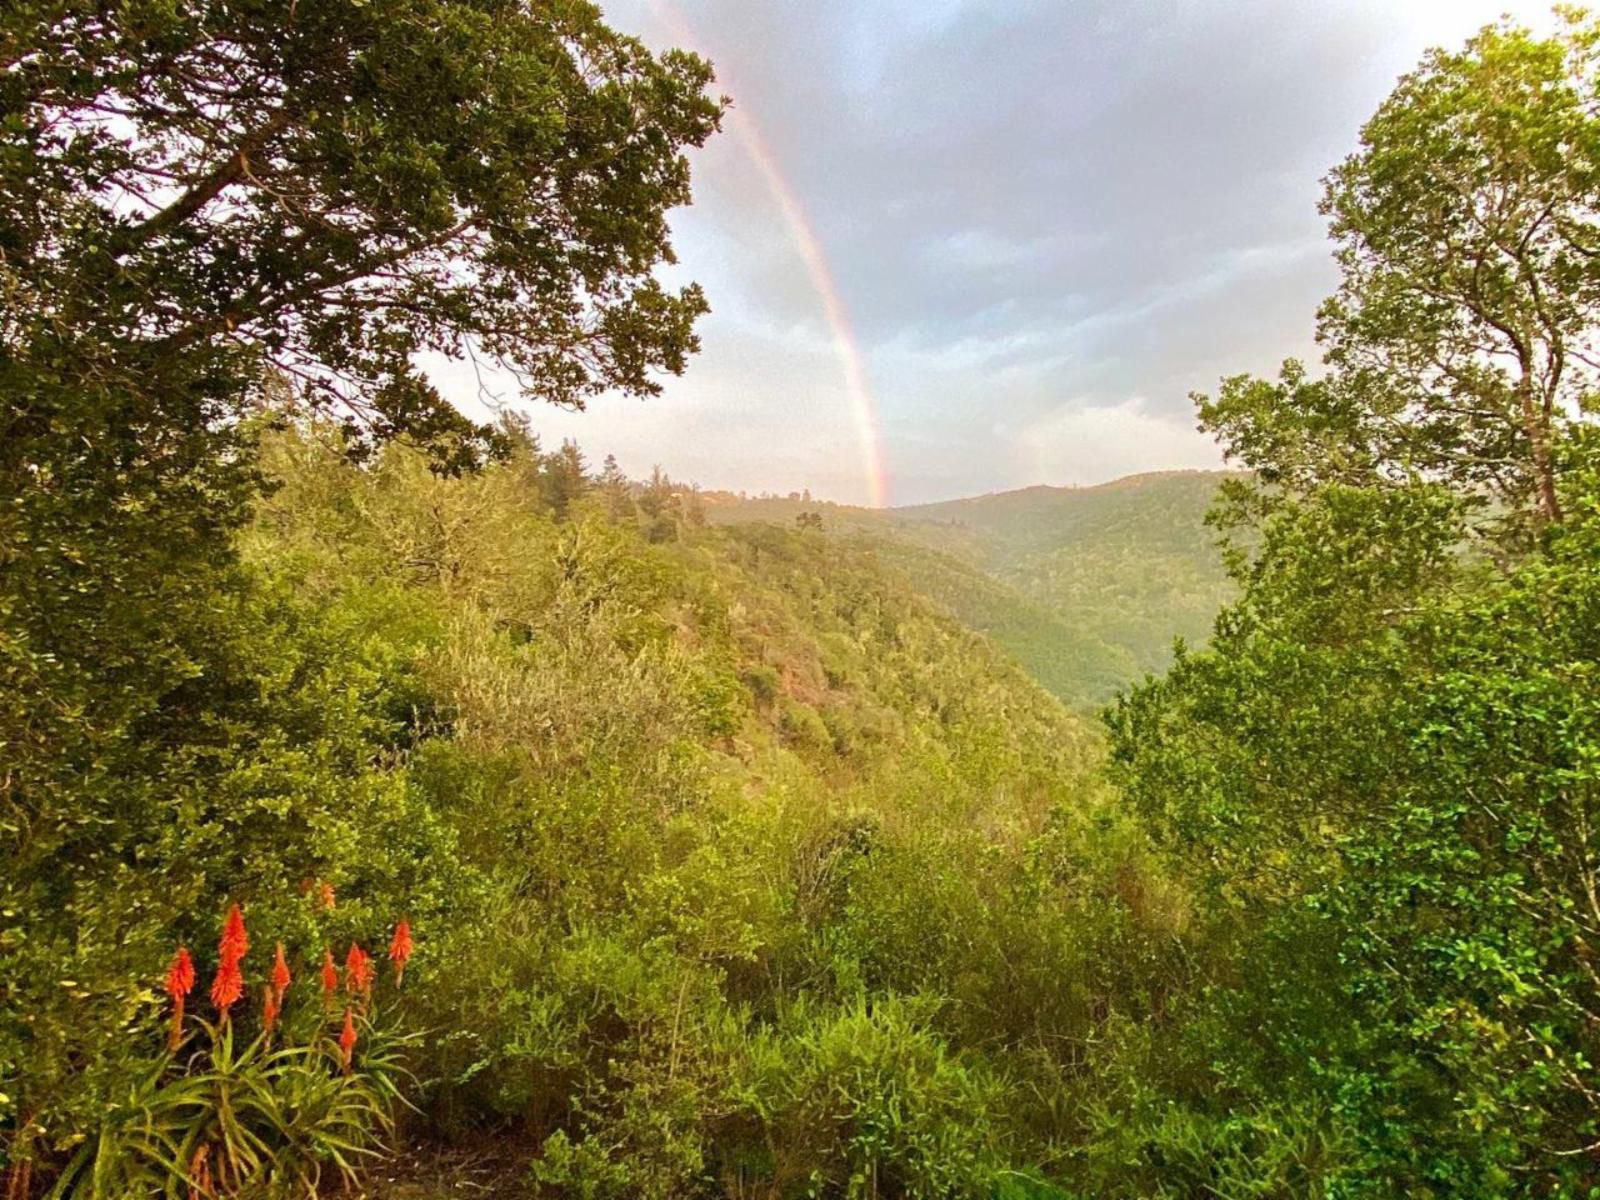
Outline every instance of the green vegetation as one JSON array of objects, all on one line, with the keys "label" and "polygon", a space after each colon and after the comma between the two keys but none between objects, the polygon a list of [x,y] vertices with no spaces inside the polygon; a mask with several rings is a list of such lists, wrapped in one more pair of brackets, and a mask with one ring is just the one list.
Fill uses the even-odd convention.
[{"label": "green vegetation", "polygon": [[[1219,576],[1192,527],[1217,477],[1167,476],[1078,491],[1035,490],[897,513],[733,505],[541,446],[522,420],[476,431],[442,409],[410,364],[417,347],[485,343],[561,399],[683,365],[699,293],[661,293],[649,269],[670,254],[661,213],[688,194],[682,153],[716,125],[705,63],[617,38],[588,6],[400,0],[300,5],[269,30],[258,7],[224,0],[202,6],[22,4],[0,15],[0,284],[0,1142],[6,1197],[311,1197],[394,1150],[413,1162],[492,1144],[504,1192],[537,1197],[1511,1197],[1596,1195],[1600,1040],[1600,449],[1587,364],[1599,213],[1596,24],[1545,41],[1498,26],[1404,79],[1326,191],[1345,283],[1322,313],[1327,371],[1229,379],[1198,411],[1237,464],[1208,519],[1227,544]],[[987,629],[1074,697],[1159,663],[1156,626],[1197,622],[1233,590],[1207,641],[1116,699],[1101,727],[1074,715],[954,612]]]},{"label": "green vegetation", "polygon": [[1038,487],[963,500],[881,511],[790,499],[737,500],[720,493],[706,511],[716,523],[770,522],[792,526],[801,517],[819,517],[823,531],[867,537],[879,545],[881,557],[970,627],[990,635],[1050,691],[1077,708],[1108,701],[1117,690],[1171,664],[1174,639],[1202,644],[1218,611],[1237,593],[1204,519],[1224,472],[1175,472],[1131,477],[1091,488]]},{"label": "green vegetation", "polygon": [[[1209,1151],[1194,1179],[1264,1192],[1389,1196],[1592,1195],[1599,1184],[1593,1079],[1600,1003],[1593,957],[1600,924],[1591,829],[1600,810],[1599,472],[1587,351],[1594,285],[1596,27],[1575,17],[1564,36],[1543,42],[1514,29],[1488,28],[1459,53],[1431,55],[1365,127],[1361,150],[1328,178],[1326,198],[1345,283],[1321,315],[1330,371],[1316,381],[1291,362],[1277,382],[1232,378],[1200,416],[1260,482],[1229,484],[1215,523],[1253,534],[1255,550],[1232,555],[1244,594],[1220,619],[1212,646],[1120,701],[1112,715],[1114,776],[1199,896],[1212,982],[1165,1052],[1162,1090]],[[1224,1155],[1244,1129],[1256,1151],[1246,1174]],[[1152,1180],[1165,1175],[1167,1157],[1154,1145],[1137,1152]]]},{"label": "green vegetation", "polygon": [[[803,532],[697,529],[669,491],[656,507],[646,487],[613,519],[609,497],[588,488],[558,518],[543,497],[562,456],[543,456],[514,430],[512,458],[464,480],[439,479],[416,454],[392,449],[362,470],[314,437],[270,438],[265,463],[280,482],[246,538],[247,558],[394,684],[366,707],[387,713],[403,751],[384,773],[447,830],[458,879],[420,930],[414,996],[422,1025],[439,1030],[413,1062],[432,1086],[423,1103],[442,1129],[459,1133],[513,1119],[525,1130],[545,1184],[593,1195],[677,1195],[701,1178],[847,1181],[865,1171],[971,1182],[1048,1152],[1001,1108],[975,1128],[967,1101],[994,1095],[1001,1061],[1037,1074],[1028,1048],[1043,1037],[1082,1038],[1094,1020],[1093,976],[1159,936],[1160,909],[1138,918],[1091,892],[1071,897],[1044,864],[1088,837],[1094,737],[976,638],[879,574],[869,556],[845,555]],[[1080,980],[1078,997],[1008,983],[1044,973]],[[1048,939],[1014,964],[1017,931],[1049,917]],[[1138,870],[1133,840],[1097,890],[1113,887],[1114,869]],[[363,885],[336,878],[342,905],[359,902]],[[1069,905],[1083,914],[1071,929],[1052,918]]]},{"label": "green vegetation", "polygon": [[[323,946],[377,937],[402,907],[418,932],[403,1013],[426,1036],[406,1057],[428,1125],[455,1138],[514,1122],[545,1185],[596,1195],[677,1195],[707,1180],[788,1181],[845,1191],[869,1177],[964,1193],[1057,1155],[1057,1134],[1000,1082],[1057,1090],[1077,1044],[1093,1038],[1117,992],[1157,994],[1182,908],[1144,878],[1140,843],[1090,782],[1096,737],[984,644],[881,572],[868,551],[850,555],[806,532],[696,527],[670,491],[652,516],[648,488],[633,489],[617,518],[603,489],[586,484],[557,511],[549,498],[571,452],[545,456],[514,426],[510,458],[461,479],[439,476],[421,453],[393,447],[357,467],[329,427],[265,434],[259,463],[274,485],[241,538],[240,604],[262,611],[252,636],[278,652],[233,684],[244,693],[277,692],[284,717],[253,717],[262,745],[219,748],[215,829],[201,821],[212,800],[174,794],[175,829],[142,849],[140,873],[177,893],[142,901],[177,927],[168,939],[207,945],[213,927],[186,899],[212,889],[243,898],[256,924],[287,930],[294,959],[316,962]],[[161,1045],[118,1037],[123,1022],[158,1029],[165,1014],[153,984],[165,958],[149,951],[142,971],[103,951],[74,959],[72,993],[44,966],[9,1048],[40,1156],[98,1113],[119,1081],[157,1069]],[[338,906],[324,913],[306,879],[332,884]],[[256,1037],[261,1013],[246,1004],[234,1023]],[[266,972],[264,954],[245,962],[251,980]]]},{"label": "green vegetation", "polygon": [[921,547],[898,536],[865,539],[881,563],[906,580],[919,594],[943,607],[968,627],[980,631],[1011,655],[1036,681],[1069,704],[1083,705],[1092,696],[1111,694],[1118,685],[1137,675],[1130,655],[1121,648],[1108,645],[1087,628],[1075,626],[968,561]]}]

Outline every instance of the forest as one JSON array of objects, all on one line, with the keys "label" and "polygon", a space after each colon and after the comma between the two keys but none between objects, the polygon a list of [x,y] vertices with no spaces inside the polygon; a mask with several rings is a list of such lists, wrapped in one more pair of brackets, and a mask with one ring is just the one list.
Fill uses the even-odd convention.
[{"label": "forest", "polygon": [[1228,472],[1173,471],[1133,476],[1086,488],[1036,487],[935,504],[875,509],[776,497],[741,499],[711,492],[701,502],[713,524],[769,523],[795,525],[808,513],[829,533],[862,539],[921,592],[1006,650],[1039,684],[1088,717],[1119,690],[1170,666],[1175,641],[1204,642],[1216,614],[1236,593],[1205,519],[1212,497]]},{"label": "forest", "polygon": [[[625,36],[583,0],[17,0],[0,8],[0,1179],[4,1200],[459,1195],[600,1200],[1575,1197],[1600,1195],[1600,357],[1600,22],[1575,12],[1550,36],[1503,22],[1425,58],[1399,82],[1322,185],[1338,287],[1315,315],[1323,361],[1228,377],[1194,406],[1231,468],[884,511],[708,494],[661,471],[643,480],[538,436],[539,405],[660,393],[662,376],[691,371],[706,294],[664,282],[672,210],[691,201],[689,158],[728,118],[709,61]],[[526,405],[481,425],[451,404],[418,363],[425,353],[492,358],[517,376]]]}]

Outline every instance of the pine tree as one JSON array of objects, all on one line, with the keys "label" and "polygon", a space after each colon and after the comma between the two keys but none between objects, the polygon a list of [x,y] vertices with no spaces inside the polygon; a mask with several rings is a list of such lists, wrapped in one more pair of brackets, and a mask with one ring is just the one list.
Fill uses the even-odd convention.
[{"label": "pine tree", "polygon": [[606,500],[609,516],[615,521],[627,520],[635,516],[636,511],[632,496],[632,488],[630,482],[620,469],[614,454],[606,454],[599,482],[601,490]]},{"label": "pine tree", "polygon": [[542,459],[540,480],[542,495],[558,521],[567,519],[572,505],[585,494],[589,486],[584,459],[576,442],[569,439],[564,441],[559,451]]}]

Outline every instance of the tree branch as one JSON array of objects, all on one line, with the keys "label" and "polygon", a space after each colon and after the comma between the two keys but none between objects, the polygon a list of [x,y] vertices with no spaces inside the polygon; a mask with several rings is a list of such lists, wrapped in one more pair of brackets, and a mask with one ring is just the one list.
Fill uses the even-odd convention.
[{"label": "tree branch", "polygon": [[129,253],[155,237],[193,217],[231,185],[237,182],[247,171],[249,155],[257,152],[273,136],[288,124],[287,110],[279,109],[266,124],[246,135],[231,155],[170,205],[154,214],[123,236],[121,253]]}]

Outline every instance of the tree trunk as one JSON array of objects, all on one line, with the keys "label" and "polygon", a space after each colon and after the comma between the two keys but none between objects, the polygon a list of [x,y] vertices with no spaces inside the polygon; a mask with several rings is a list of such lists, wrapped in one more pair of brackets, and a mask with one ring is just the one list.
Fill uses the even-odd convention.
[{"label": "tree trunk", "polygon": [[1548,441],[1548,430],[1534,397],[1531,377],[1524,371],[1518,387],[1525,430],[1529,438],[1541,516],[1548,522],[1559,523],[1562,519],[1562,513],[1556,491]]}]

